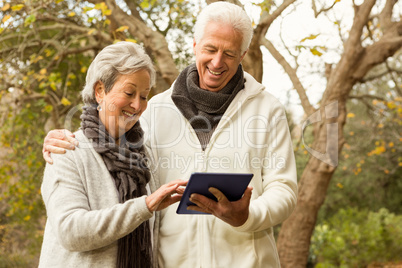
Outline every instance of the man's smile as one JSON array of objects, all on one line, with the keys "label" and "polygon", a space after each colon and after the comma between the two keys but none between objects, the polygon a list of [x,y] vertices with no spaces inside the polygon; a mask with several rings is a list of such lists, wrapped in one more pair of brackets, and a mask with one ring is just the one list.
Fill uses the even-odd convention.
[{"label": "man's smile", "polygon": [[210,73],[214,75],[221,75],[223,72],[224,71],[220,72],[215,72],[208,68],[207,69],[209,72]]}]

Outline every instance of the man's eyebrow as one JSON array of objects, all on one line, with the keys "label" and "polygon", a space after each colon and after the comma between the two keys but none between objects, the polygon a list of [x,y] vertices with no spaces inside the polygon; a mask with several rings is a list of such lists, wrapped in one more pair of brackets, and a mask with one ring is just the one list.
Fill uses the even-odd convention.
[{"label": "man's eyebrow", "polygon": [[[230,53],[236,55],[237,55],[237,52],[234,50],[227,49],[223,51],[226,53]],[[206,44],[205,43],[204,48],[210,48],[217,49],[217,47],[211,44]]]},{"label": "man's eyebrow", "polygon": [[204,48],[211,48],[216,49],[216,46],[215,46],[211,44],[208,44],[208,43],[204,45]]}]

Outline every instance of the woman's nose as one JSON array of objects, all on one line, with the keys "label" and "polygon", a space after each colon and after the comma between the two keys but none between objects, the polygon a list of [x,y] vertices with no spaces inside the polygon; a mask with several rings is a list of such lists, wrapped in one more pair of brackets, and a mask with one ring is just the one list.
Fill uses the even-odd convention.
[{"label": "woman's nose", "polygon": [[140,110],[140,98],[138,97],[134,98],[133,98],[130,104],[131,107],[136,111]]}]

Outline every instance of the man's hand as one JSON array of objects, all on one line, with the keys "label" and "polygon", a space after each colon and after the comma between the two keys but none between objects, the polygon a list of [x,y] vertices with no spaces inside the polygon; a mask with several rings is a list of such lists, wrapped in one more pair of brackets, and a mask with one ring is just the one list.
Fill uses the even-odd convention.
[{"label": "man's hand", "polygon": [[202,212],[209,213],[219,218],[225,222],[235,227],[241,226],[245,223],[248,218],[249,214],[249,207],[252,191],[252,187],[249,186],[245,191],[242,198],[238,201],[230,202],[222,192],[215,188],[212,187],[208,190],[217,198],[217,202],[202,195],[196,194],[192,194],[190,197],[190,201],[197,205],[195,206],[190,206],[186,209],[193,210]]},{"label": "man's hand", "polygon": [[150,195],[146,197],[146,202],[148,209],[152,212],[161,210],[180,200],[184,192],[184,188],[181,186],[185,186],[188,181],[176,180],[163,185],[160,188]]},{"label": "man's hand", "polygon": [[66,152],[66,149],[70,150],[74,150],[76,145],[78,147],[78,140],[74,139],[75,135],[69,131],[64,129],[58,129],[54,130],[51,130],[47,135],[44,140],[43,149],[42,148],[43,157],[48,164],[53,164],[53,161],[50,156],[50,153],[63,154]]}]

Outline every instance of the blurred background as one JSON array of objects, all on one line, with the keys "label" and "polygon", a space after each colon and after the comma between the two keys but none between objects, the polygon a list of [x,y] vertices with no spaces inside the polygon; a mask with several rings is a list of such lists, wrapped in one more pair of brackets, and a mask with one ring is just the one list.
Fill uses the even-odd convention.
[{"label": "blurred background", "polygon": [[[402,2],[394,0],[293,0],[238,1],[229,1],[243,7],[253,20],[254,36],[249,51],[243,62],[244,69],[265,85],[267,91],[276,96],[287,109],[297,162],[299,186],[299,200],[297,208],[289,219],[275,228],[282,267],[402,267]],[[159,77],[150,97],[167,89],[185,66],[195,61],[192,52],[192,32],[196,17],[202,7],[214,1],[166,0],[92,0],[88,1],[74,0],[0,0],[0,263],[0,267],[37,267],[46,219],[46,214],[39,190],[45,165],[41,151],[44,137],[49,130],[57,128],[78,129],[81,104],[80,92],[84,85],[87,68],[95,55],[105,46],[123,40],[142,44],[154,61]]]}]

